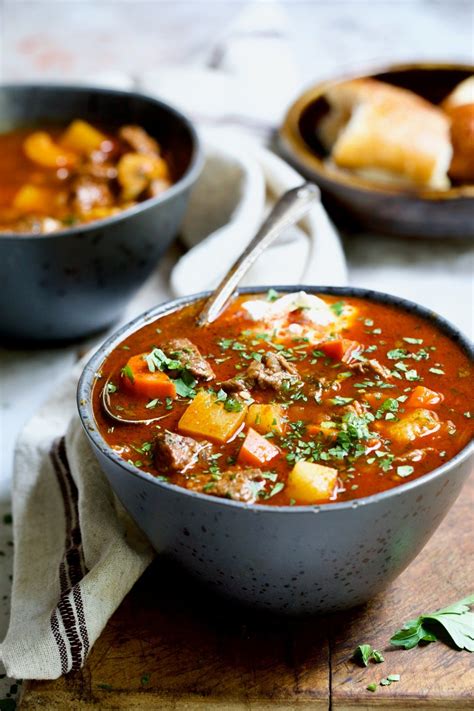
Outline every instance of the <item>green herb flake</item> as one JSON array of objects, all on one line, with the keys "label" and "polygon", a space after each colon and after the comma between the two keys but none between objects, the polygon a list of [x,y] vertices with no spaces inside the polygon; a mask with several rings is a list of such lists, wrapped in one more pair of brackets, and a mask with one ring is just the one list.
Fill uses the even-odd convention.
[{"label": "green herb flake", "polygon": [[224,403],[224,409],[229,412],[241,412],[243,408],[243,406],[241,402],[236,398],[232,397],[227,397],[227,398]]},{"label": "green herb flake", "polygon": [[386,677],[388,681],[393,682],[399,682],[401,677],[400,674],[390,674]]},{"label": "green herb flake", "polygon": [[276,301],[279,297],[278,293],[275,289],[271,288],[267,291],[266,298],[268,301],[272,302]]},{"label": "green herb flake", "polygon": [[362,666],[367,667],[370,661],[374,661],[376,663],[380,663],[384,662],[384,658],[380,651],[372,648],[370,644],[363,644],[358,646],[354,652],[352,657],[354,661]]},{"label": "green herb flake", "polygon": [[433,374],[440,375],[444,375],[445,373],[445,371],[440,368],[432,367],[430,369],[429,367],[429,372]]},{"label": "green herb flake", "polygon": [[152,409],[155,408],[158,404],[162,404],[161,403],[160,399],[156,398],[151,400],[144,406],[148,409]]},{"label": "green herb flake", "polygon": [[134,375],[129,365],[127,364],[120,370],[122,377],[126,377],[133,383],[135,380]]},{"label": "green herb flake", "polygon": [[372,692],[376,692],[377,688],[377,684],[373,682],[374,683],[370,683],[366,688],[368,691]]},{"label": "green herb flake", "polygon": [[284,487],[285,486],[283,482],[277,482],[272,488],[268,495],[268,499],[274,496],[280,492]]},{"label": "green herb flake", "polygon": [[345,405],[350,403],[353,402],[354,398],[348,397],[335,396],[329,400],[330,403],[334,405]]},{"label": "green herb flake", "polygon": [[404,337],[401,339],[407,343],[415,345],[420,345],[423,343],[423,339],[419,339],[410,337]]},{"label": "green herb flake", "polygon": [[336,316],[340,317],[343,313],[345,305],[345,302],[341,300],[333,303],[330,306],[331,309]]},{"label": "green herb flake", "polygon": [[117,392],[117,387],[113,382],[109,381],[107,384],[107,392],[110,394]]},{"label": "green herb flake", "polygon": [[353,656],[354,661],[355,661],[363,666],[367,667],[370,659],[371,659],[373,652],[371,645],[367,644],[361,644],[355,649]]}]

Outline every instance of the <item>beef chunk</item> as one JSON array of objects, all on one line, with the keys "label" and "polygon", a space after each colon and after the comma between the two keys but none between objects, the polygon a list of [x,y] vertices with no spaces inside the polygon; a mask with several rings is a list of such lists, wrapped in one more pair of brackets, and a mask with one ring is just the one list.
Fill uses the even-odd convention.
[{"label": "beef chunk", "polygon": [[115,166],[106,162],[97,162],[91,161],[81,166],[79,170],[80,170],[81,175],[88,175],[101,181],[112,180],[117,177],[117,170]]},{"label": "beef chunk", "polygon": [[175,358],[181,362],[184,367],[194,376],[208,381],[214,378],[215,375],[210,365],[207,361],[201,354],[197,347],[187,338],[176,338],[169,341],[162,347],[167,356]]},{"label": "beef chunk", "polygon": [[154,458],[154,462],[157,469],[183,473],[197,462],[198,458],[205,456],[211,445],[206,442],[198,442],[192,438],[165,431],[157,436],[155,441]]},{"label": "beef chunk", "polygon": [[142,128],[136,125],[128,125],[122,127],[119,131],[120,138],[125,142],[136,152],[146,154],[159,155],[159,147],[157,142]]},{"label": "beef chunk", "polygon": [[357,371],[363,374],[366,374],[372,372],[387,380],[391,378],[391,372],[388,368],[384,366],[375,359],[370,359],[364,360],[357,361],[350,363],[348,367],[353,370]]},{"label": "beef chunk", "polygon": [[243,401],[252,399],[252,397],[245,380],[235,377],[221,383],[221,387],[226,393],[234,395],[241,398]]},{"label": "beef chunk", "polygon": [[81,212],[87,212],[96,207],[105,207],[113,205],[114,199],[109,187],[106,182],[90,175],[81,175],[75,182],[73,189],[75,195],[73,201],[73,207]]},{"label": "beef chunk", "polygon": [[214,482],[212,487],[206,489],[207,494],[230,499],[247,503],[255,503],[259,491],[264,488],[265,484],[261,470],[257,468],[241,469],[237,468],[222,473],[220,479]]},{"label": "beef chunk", "polygon": [[238,394],[242,399],[247,400],[251,397],[250,389],[254,387],[259,387],[262,389],[272,389],[279,393],[283,392],[290,386],[302,384],[298,371],[294,365],[286,360],[280,353],[267,352],[263,357],[261,361],[253,361],[242,375],[223,382],[221,386],[226,392]]}]

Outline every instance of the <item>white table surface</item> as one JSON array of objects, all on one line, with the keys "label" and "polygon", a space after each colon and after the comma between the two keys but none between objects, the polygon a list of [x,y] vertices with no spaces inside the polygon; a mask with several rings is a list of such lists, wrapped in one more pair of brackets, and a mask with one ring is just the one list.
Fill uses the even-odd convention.
[{"label": "white table surface", "polygon": [[[199,62],[222,29],[241,9],[245,3],[224,0],[184,2],[180,0],[160,1],[57,2],[0,0],[0,80],[74,79],[93,75],[99,62],[102,72],[120,71],[138,77],[144,71],[168,62]],[[398,60],[427,59],[472,61],[473,5],[469,2],[446,0],[442,2],[421,1],[333,0],[329,2],[289,0],[281,4],[287,10],[292,44],[306,83],[350,70],[363,69]],[[391,239],[377,235],[355,235],[344,239],[351,284],[394,293],[418,301],[445,316],[466,332],[473,333],[473,282],[474,250],[469,244]],[[0,639],[7,627],[12,560],[11,525],[3,519],[10,510],[9,494],[11,481],[14,441],[23,423],[29,418],[86,346],[79,345],[43,350],[0,350]],[[157,299],[154,291],[148,284],[123,318],[132,316]],[[15,697],[12,681],[4,678],[0,667],[0,699]],[[152,281],[166,273],[173,258],[172,251]]]}]

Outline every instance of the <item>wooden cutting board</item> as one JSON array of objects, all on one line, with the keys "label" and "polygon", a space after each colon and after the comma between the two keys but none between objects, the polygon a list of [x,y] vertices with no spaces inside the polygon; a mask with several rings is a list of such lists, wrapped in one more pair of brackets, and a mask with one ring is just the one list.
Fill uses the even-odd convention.
[{"label": "wooden cutting board", "polygon": [[[398,650],[387,644],[391,634],[409,619],[459,600],[474,591],[474,537],[473,533],[474,479],[472,475],[460,498],[426,548],[385,594],[379,595],[367,605],[343,614],[291,621],[252,615],[215,600],[174,570],[157,560],[122,603],[96,644],[84,669],[58,680],[25,683],[20,710],[41,709],[71,711],[78,709],[106,709],[192,711],[284,711],[306,708],[316,711],[362,711],[378,707],[407,711],[414,709],[474,709],[474,655],[454,650],[440,642],[411,650]],[[384,652],[386,662],[362,670],[349,659],[357,645],[366,642]],[[402,679],[373,693],[366,690],[368,684],[392,673],[399,673]]]}]

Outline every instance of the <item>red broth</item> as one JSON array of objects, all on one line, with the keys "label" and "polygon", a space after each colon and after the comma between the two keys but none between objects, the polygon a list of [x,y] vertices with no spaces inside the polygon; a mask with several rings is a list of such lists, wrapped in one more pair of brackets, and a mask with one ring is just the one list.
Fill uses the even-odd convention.
[{"label": "red broth", "polygon": [[[466,353],[430,322],[396,307],[355,298],[320,297],[329,305],[339,326],[323,327],[311,343],[292,329],[277,338],[272,325],[252,321],[242,307],[243,302],[267,297],[240,296],[215,323],[201,330],[195,326],[195,317],[202,305],[198,302],[158,319],[125,339],[106,359],[93,389],[94,413],[102,436],[123,458],[155,476],[185,488],[252,503],[272,505],[300,505],[352,500],[387,490],[426,474],[452,458],[473,436],[473,414],[470,410],[472,365]],[[212,380],[194,376],[183,364],[190,354],[168,343],[185,335],[213,370]],[[110,419],[101,405],[102,388],[107,387],[109,407],[122,418],[162,418],[150,424],[120,424]],[[135,383],[128,363],[132,355],[148,354],[148,360],[141,359]],[[285,325],[305,323],[304,308],[291,312]],[[219,427],[235,416],[235,430],[223,434]],[[204,406],[182,419],[187,409],[202,399]],[[147,378],[160,383],[150,393],[143,384]],[[258,408],[254,405],[270,405],[274,410]],[[235,377],[240,384],[242,392],[235,390]],[[182,394],[171,394],[176,386]],[[157,347],[158,357],[150,356]]]}]

